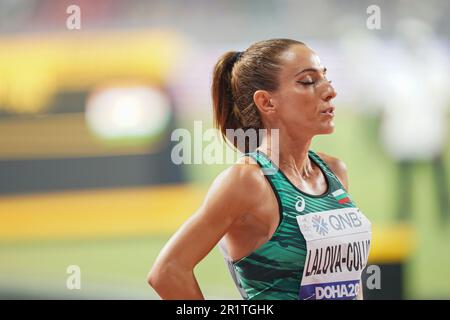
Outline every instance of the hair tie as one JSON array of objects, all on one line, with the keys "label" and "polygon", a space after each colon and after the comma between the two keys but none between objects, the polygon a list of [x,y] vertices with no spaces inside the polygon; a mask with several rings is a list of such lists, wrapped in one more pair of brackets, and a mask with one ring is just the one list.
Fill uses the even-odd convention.
[{"label": "hair tie", "polygon": [[243,54],[244,53],[240,51],[236,51],[233,56],[232,62],[233,60],[233,65],[240,59]]}]

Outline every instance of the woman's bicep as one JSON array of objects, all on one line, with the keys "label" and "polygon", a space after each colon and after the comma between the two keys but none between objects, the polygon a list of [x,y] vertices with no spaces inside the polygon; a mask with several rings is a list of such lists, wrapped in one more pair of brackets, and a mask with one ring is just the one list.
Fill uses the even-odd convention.
[{"label": "woman's bicep", "polygon": [[177,230],[164,247],[157,260],[164,261],[170,261],[175,264],[188,270],[193,269],[197,263],[203,259],[213,248],[226,232],[230,224],[230,219],[225,217],[221,218],[220,211],[213,212],[214,208],[202,207],[194,214]]},{"label": "woman's bicep", "polygon": [[226,233],[235,221],[246,209],[246,201],[242,196],[242,192],[239,188],[239,184],[235,183],[236,173],[231,170],[218,176],[210,188],[201,206],[175,233],[164,247],[157,259],[157,263],[168,263],[187,270],[192,270],[214,247]]}]

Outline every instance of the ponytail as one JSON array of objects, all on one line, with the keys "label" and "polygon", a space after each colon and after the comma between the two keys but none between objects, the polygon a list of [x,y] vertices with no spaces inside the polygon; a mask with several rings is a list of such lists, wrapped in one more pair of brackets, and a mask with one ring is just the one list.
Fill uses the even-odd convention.
[{"label": "ponytail", "polygon": [[226,133],[226,129],[237,129],[242,127],[241,123],[239,119],[237,106],[235,104],[233,96],[232,82],[232,70],[234,65],[240,56],[240,52],[229,51],[221,56],[214,68],[212,86],[212,97],[214,120],[215,127],[220,129],[222,136],[225,137]]}]

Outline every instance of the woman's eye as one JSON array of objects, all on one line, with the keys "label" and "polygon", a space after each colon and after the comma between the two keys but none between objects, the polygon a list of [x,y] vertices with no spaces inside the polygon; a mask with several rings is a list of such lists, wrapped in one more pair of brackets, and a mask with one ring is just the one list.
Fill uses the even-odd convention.
[{"label": "woman's eye", "polygon": [[[312,85],[316,83],[318,81],[314,81],[311,79],[306,79],[308,80],[296,81],[299,83],[306,86],[307,85]],[[333,82],[332,81],[327,79],[326,76],[323,80],[329,83]]]},{"label": "woman's eye", "polygon": [[297,82],[301,84],[304,85],[311,85],[315,83],[315,82],[312,77],[308,75],[308,76],[305,77],[301,80]]},{"label": "woman's eye", "polygon": [[311,85],[315,83],[314,81],[299,81],[297,82],[303,85]]}]

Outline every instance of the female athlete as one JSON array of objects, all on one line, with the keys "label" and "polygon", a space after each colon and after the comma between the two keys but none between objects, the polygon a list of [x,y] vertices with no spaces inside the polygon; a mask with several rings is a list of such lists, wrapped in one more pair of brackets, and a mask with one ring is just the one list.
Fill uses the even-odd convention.
[{"label": "female athlete", "polygon": [[[213,72],[212,95],[215,124],[226,138],[227,129],[246,131],[252,129],[266,129],[266,133],[258,142],[255,150],[244,150],[244,155],[215,179],[200,207],[171,238],[160,253],[148,276],[148,282],[163,299],[205,299],[192,270],[218,243],[225,256],[231,275],[244,299],[300,299],[362,299],[361,273],[367,263],[371,238],[371,224],[348,195],[348,176],[345,164],[337,158],[309,149],[315,135],[329,134],[334,131],[335,108],[332,103],[336,93],[317,54],[304,43],[289,39],[272,39],[255,43],[243,52],[226,52],[216,64]],[[233,138],[230,142],[237,146]]]}]

